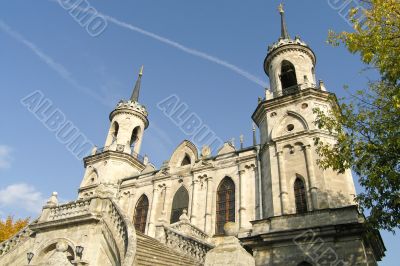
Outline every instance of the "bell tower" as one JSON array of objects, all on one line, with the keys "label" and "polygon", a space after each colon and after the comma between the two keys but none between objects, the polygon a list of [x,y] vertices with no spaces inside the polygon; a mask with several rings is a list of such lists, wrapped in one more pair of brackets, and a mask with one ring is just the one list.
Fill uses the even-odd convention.
[{"label": "bell tower", "polygon": [[132,154],[134,156],[139,154],[144,131],[148,126],[148,120],[147,118],[148,114],[145,107],[138,102],[141,84],[141,80],[143,73],[143,67],[142,65],[134,89],[129,101],[120,101],[110,115],[110,127],[105,144],[105,149],[110,150],[128,153]]},{"label": "bell tower", "polygon": [[147,163],[147,157],[140,156],[140,148],[142,143],[144,132],[150,123],[147,118],[148,113],[144,105],[139,102],[139,97],[143,72],[143,67],[142,65],[136,83],[131,96],[129,100],[121,100],[113,111],[109,114],[110,126],[106,139],[105,144],[103,148],[94,148],[90,156],[84,158],[85,172],[79,191],[79,198],[91,196],[97,193],[107,193],[111,195],[115,195],[118,185],[122,178],[137,175],[144,169]]},{"label": "bell tower", "polygon": [[288,214],[303,213],[316,210],[354,205],[353,199],[355,194],[354,184],[350,171],[340,175],[330,170],[322,170],[317,163],[318,155],[315,151],[314,138],[319,138],[326,143],[334,143],[335,139],[324,131],[317,128],[314,123],[316,116],[313,110],[317,108],[327,112],[336,104],[332,93],[327,92],[322,81],[316,84],[315,72],[316,56],[310,47],[298,37],[291,39],[287,27],[283,7],[281,4],[279,11],[281,18],[281,35],[278,41],[268,48],[268,52],[264,62],[264,70],[270,80],[271,89],[266,91],[265,101],[260,102],[252,117],[260,130],[261,142],[260,154],[261,162],[263,205],[263,214],[264,218]]}]

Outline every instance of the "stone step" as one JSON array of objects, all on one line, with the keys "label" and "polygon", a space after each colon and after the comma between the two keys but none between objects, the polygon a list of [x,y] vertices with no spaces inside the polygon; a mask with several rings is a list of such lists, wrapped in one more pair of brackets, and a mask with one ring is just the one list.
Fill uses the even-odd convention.
[{"label": "stone step", "polygon": [[161,243],[157,240],[153,238],[143,234],[139,232],[136,232],[137,236],[137,255],[136,260],[138,266],[182,266],[193,266],[202,265],[197,262],[191,258],[184,255],[172,249]]}]

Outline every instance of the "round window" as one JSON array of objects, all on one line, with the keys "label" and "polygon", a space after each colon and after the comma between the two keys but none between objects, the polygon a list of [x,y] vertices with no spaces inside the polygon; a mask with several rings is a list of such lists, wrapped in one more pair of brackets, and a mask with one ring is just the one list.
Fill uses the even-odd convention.
[{"label": "round window", "polygon": [[287,129],[288,131],[292,131],[294,129],[294,125],[293,124],[289,124],[288,126],[287,124]]}]

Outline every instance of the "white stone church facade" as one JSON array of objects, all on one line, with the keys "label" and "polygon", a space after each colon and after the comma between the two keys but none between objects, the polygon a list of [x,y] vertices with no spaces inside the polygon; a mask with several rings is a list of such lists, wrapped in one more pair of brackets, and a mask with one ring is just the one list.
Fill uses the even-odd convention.
[{"label": "white stone church facade", "polygon": [[246,148],[235,148],[231,142],[225,143],[214,156],[206,145],[200,150],[187,139],[179,145],[168,160],[158,169],[140,155],[141,144],[149,123],[147,110],[139,101],[142,70],[130,100],[120,101],[110,115],[110,127],[103,149],[94,148],[91,155],[84,159],[85,170],[77,201],[58,205],[57,194],[53,195],[44,207],[41,216],[11,239],[0,244],[0,265],[231,265],[245,265],[222,252],[217,256],[225,256],[223,264],[204,259],[216,247],[224,247],[224,224],[234,221],[234,234],[254,260],[255,265],[375,265],[384,255],[385,248],[378,232],[368,232],[364,225],[364,218],[354,203],[355,190],[351,172],[339,174],[331,170],[323,170],[318,166],[314,143],[316,137],[325,142],[334,143],[335,137],[315,126],[315,107],[328,112],[336,103],[322,82],[317,82],[315,75],[316,56],[310,47],[297,37],[292,39],[287,32],[283,10],[281,10],[282,34],[278,42],[269,47],[263,67],[270,80],[271,89],[266,91],[265,99],[260,101],[252,117],[260,132],[260,142]]}]

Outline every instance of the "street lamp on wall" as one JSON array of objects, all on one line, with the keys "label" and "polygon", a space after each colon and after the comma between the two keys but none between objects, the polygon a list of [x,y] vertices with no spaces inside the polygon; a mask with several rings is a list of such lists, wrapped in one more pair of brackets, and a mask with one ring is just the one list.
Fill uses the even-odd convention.
[{"label": "street lamp on wall", "polygon": [[34,253],[30,252],[28,252],[27,255],[28,264],[30,264],[31,261],[34,255]]},{"label": "street lamp on wall", "polygon": [[76,254],[81,260],[82,258],[84,247],[80,246],[76,246],[76,250],[75,250],[76,252]]}]

